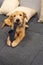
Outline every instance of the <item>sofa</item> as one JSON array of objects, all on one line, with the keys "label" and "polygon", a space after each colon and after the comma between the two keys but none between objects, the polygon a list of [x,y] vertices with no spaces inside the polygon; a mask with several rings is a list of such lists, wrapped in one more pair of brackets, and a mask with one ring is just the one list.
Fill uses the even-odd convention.
[{"label": "sofa", "polygon": [[[8,35],[8,31],[11,29],[8,27],[6,29],[6,26],[3,30],[1,27],[4,19],[8,17],[4,15],[0,15],[0,65],[43,65],[43,23],[38,23],[39,16],[40,12],[40,0],[24,0],[26,1],[22,0],[20,4],[21,6],[25,6],[30,7],[36,9],[38,13],[33,16],[29,21],[29,24],[28,22],[29,27],[26,31],[26,36],[25,37],[20,44],[16,47],[15,48],[9,47],[6,45],[6,40]],[[3,1],[4,0],[0,0],[0,7],[1,5]]]}]

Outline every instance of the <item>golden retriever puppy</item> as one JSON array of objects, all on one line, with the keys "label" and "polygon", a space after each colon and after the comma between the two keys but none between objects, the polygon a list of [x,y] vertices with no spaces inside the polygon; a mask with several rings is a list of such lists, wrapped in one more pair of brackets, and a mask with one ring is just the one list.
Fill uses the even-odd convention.
[{"label": "golden retriever puppy", "polygon": [[[7,26],[11,27],[12,30],[11,31],[9,31],[9,35],[7,39],[7,44],[8,46],[12,46],[13,47],[17,46],[22,40],[25,37],[25,28],[29,26],[26,23],[28,22],[26,20],[27,18],[26,14],[24,12],[21,12],[21,11],[16,11],[16,12],[14,12],[13,14],[9,16],[8,18],[4,20],[3,24],[2,24],[2,29],[6,24]],[[12,33],[10,34],[10,33]],[[13,38],[13,39],[12,39]],[[12,41],[11,41],[12,40]]]}]

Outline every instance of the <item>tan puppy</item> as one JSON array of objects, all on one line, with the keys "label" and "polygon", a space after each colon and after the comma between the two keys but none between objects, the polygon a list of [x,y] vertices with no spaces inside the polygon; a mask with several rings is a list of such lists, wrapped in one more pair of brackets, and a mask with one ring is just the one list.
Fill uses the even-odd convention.
[{"label": "tan puppy", "polygon": [[14,47],[18,45],[25,36],[25,28],[29,26],[25,24],[28,22],[26,21],[27,17],[26,14],[20,11],[17,11],[15,12],[10,16],[6,19],[5,18],[3,25],[2,23],[2,28],[6,25],[10,26],[13,30],[14,29],[14,25],[17,21],[19,24],[16,29],[15,35],[14,36],[16,39],[12,42],[11,43],[10,36],[8,36],[7,41],[7,45],[10,46]]}]

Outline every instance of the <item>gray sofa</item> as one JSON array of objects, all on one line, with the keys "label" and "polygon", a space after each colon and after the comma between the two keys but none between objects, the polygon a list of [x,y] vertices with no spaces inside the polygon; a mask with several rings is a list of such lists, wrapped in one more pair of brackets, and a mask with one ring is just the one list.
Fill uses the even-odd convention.
[{"label": "gray sofa", "polygon": [[[0,15],[0,65],[43,65],[43,23],[38,23],[38,18],[39,16],[38,15],[40,11],[39,12],[40,8],[40,0],[35,0],[37,1],[33,0],[24,0],[26,1],[22,0],[21,2],[21,6],[25,6],[35,8],[38,12],[38,14],[37,14],[30,19],[29,24],[28,22],[29,27],[26,32],[26,36],[25,37],[22,41],[17,47],[13,48],[9,47],[6,45],[6,40],[8,35],[8,31],[11,29],[8,27],[6,29],[6,27],[3,29],[1,29],[1,24],[2,26],[3,20],[7,17],[3,15]],[[0,0],[0,6],[1,4],[3,1],[4,0]]]}]

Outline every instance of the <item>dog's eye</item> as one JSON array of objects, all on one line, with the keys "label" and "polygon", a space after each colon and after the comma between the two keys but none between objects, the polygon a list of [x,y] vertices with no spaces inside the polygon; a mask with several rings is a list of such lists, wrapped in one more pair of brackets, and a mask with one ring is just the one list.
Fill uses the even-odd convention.
[{"label": "dog's eye", "polygon": [[16,15],[13,16],[16,17]]},{"label": "dog's eye", "polygon": [[22,16],[22,14],[18,14],[21,16]]}]

